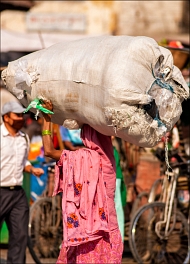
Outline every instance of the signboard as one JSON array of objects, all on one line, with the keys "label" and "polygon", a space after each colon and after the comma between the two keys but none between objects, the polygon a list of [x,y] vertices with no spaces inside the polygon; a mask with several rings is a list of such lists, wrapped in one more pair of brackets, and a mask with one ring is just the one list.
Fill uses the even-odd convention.
[{"label": "signboard", "polygon": [[76,32],[84,32],[86,29],[86,20],[84,15],[82,14],[69,14],[49,13],[34,13],[28,12],[26,16],[26,25],[28,30],[35,31],[55,31]]}]

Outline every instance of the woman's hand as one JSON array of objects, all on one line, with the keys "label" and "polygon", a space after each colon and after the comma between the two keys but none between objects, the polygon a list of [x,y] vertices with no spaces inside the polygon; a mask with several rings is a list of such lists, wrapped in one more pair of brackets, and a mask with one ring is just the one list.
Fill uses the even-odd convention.
[{"label": "woman's hand", "polygon": [[51,101],[49,100],[43,100],[42,106],[47,109],[51,111],[53,111],[53,105]]},{"label": "woman's hand", "polygon": [[[43,100],[42,107],[47,109],[53,112],[53,105],[51,101],[49,100]],[[51,121],[51,114],[47,114],[43,112],[42,113],[43,117],[47,120],[48,119],[49,120],[50,119]]]}]

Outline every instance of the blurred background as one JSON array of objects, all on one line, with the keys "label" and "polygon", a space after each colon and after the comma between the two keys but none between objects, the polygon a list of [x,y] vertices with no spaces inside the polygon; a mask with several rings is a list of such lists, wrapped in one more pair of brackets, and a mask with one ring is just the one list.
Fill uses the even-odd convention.
[{"label": "blurred background", "polygon": [[[33,1],[1,0],[0,10],[1,14],[1,53],[0,66],[1,72],[10,62],[30,53],[50,46],[58,42],[75,40],[92,36],[105,35],[113,35],[146,36],[154,38],[159,44],[168,48],[172,52],[174,60],[174,64],[179,67],[188,85],[189,85],[189,71],[190,67],[189,58],[189,49],[190,45],[189,32],[189,1],[52,1]],[[130,216],[133,204],[138,194],[144,191],[149,192],[154,181],[160,177],[163,162],[158,154],[157,150],[165,148],[163,142],[152,149],[144,149],[115,138],[113,142],[120,155],[120,163],[127,191],[126,200],[127,203],[124,209],[125,217],[125,230],[124,239],[128,242],[128,229],[130,221]],[[190,160],[189,148],[190,120],[190,98],[182,103],[183,111],[182,116],[169,136],[169,144],[170,149],[176,149],[183,156]],[[31,146],[30,157],[34,164],[38,158],[43,156],[41,149],[42,145],[37,143],[33,142]],[[30,195],[31,188],[36,188],[36,183],[32,182],[26,187],[31,205],[36,199],[35,195]],[[5,101],[6,94],[3,83],[0,81],[1,101],[1,106]],[[57,147],[63,147],[57,127],[55,129],[55,135],[57,132]],[[34,117],[28,116],[27,123],[29,125],[34,121]],[[190,199],[183,192],[182,194],[184,201]],[[7,238],[1,237],[2,242],[7,244]],[[42,187],[37,195],[41,195],[44,190]],[[5,230],[3,236],[7,235]]]},{"label": "blurred background", "polygon": [[179,40],[189,45],[189,1],[33,1],[1,0],[1,67],[6,66],[8,62],[28,53],[47,47],[57,42],[64,41],[68,41],[76,39],[99,35],[130,35],[134,36],[141,35],[152,37],[159,41],[163,39],[170,40]]},{"label": "blurred background", "polygon": [[[185,79],[189,86],[189,1],[33,1],[1,0],[1,58],[0,63],[1,71],[7,66],[9,61],[15,60],[27,54],[50,46],[58,42],[64,41],[68,41],[100,35],[128,35],[135,36],[142,35],[152,37],[161,45],[169,48],[173,55],[175,65],[180,68]],[[139,157],[139,148],[127,143],[129,146],[124,154],[128,156],[128,170],[125,169],[124,174],[130,170],[129,166],[136,167]],[[184,102],[183,125],[180,129],[180,131],[184,130],[185,138],[188,134],[189,122],[189,100]],[[2,80],[1,87],[3,87]]]}]

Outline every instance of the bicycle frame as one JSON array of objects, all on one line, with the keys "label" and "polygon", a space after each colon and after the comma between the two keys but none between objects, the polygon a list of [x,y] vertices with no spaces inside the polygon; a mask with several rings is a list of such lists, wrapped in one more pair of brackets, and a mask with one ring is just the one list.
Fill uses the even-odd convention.
[{"label": "bicycle frame", "polygon": [[148,203],[151,203],[155,201],[156,195],[156,191],[159,185],[162,185],[163,181],[163,178],[160,178],[156,180],[153,184],[150,191],[148,199]]},{"label": "bicycle frame", "polygon": [[[174,212],[176,211],[176,209],[175,197],[177,182],[178,177],[179,173],[179,168],[175,168],[172,172],[167,171],[163,181],[162,188],[161,199],[160,201],[165,203],[166,204],[164,214],[164,219],[156,223],[156,225],[155,230],[157,235],[162,239],[167,239],[170,234],[173,230],[174,226],[175,226],[176,218],[174,213],[174,219],[173,224],[170,230],[169,229],[170,222],[171,218],[172,211],[174,208]],[[163,224],[165,225],[164,235],[161,235],[160,231]]]},{"label": "bicycle frame", "polygon": [[[144,263],[157,257],[159,261],[164,260],[164,263],[172,263],[170,262],[166,262],[167,257],[167,250],[171,255],[171,259],[173,254],[178,258],[181,258],[181,263],[185,264],[189,263],[190,257],[189,238],[190,234],[188,230],[188,224],[190,220],[190,210],[187,221],[185,216],[178,208],[178,203],[179,201],[177,197],[178,191],[184,185],[183,181],[178,181],[179,177],[189,177],[184,166],[187,163],[179,160],[171,165],[167,164],[167,170],[164,176],[153,183],[148,199],[148,203],[139,208],[139,209],[133,217],[130,227],[129,240],[130,248],[134,257],[138,263]],[[172,241],[173,234],[178,236],[181,241],[178,246],[182,249],[182,253],[173,250],[174,245],[176,240]],[[139,239],[140,234],[139,231],[146,232],[142,230],[147,230],[147,232],[141,234],[146,237],[146,246]],[[159,189],[159,201],[154,201]],[[153,239],[155,242],[155,248],[153,248]],[[185,189],[187,184],[185,180]],[[161,193],[160,190],[160,185],[161,187]]]}]

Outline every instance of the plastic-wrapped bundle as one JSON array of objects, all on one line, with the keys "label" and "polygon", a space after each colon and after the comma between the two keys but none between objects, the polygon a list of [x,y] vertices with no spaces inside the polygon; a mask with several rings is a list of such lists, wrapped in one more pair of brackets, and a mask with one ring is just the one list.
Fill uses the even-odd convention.
[{"label": "plastic-wrapped bundle", "polygon": [[179,118],[182,110],[181,105],[182,100],[188,97],[188,87],[179,69],[173,65],[173,58],[170,51],[158,45],[155,40],[147,37],[111,36],[102,36],[74,41],[66,43],[58,43],[48,48],[30,54],[10,63],[7,68],[2,74],[8,90],[19,98],[23,105],[27,106],[34,98],[51,99],[54,106],[54,114],[52,118],[53,122],[63,125],[71,129],[79,127],[83,124],[87,123],[100,132],[107,135],[115,135],[127,141],[140,146],[147,147],[151,147],[157,144],[166,131],[170,130]]}]

